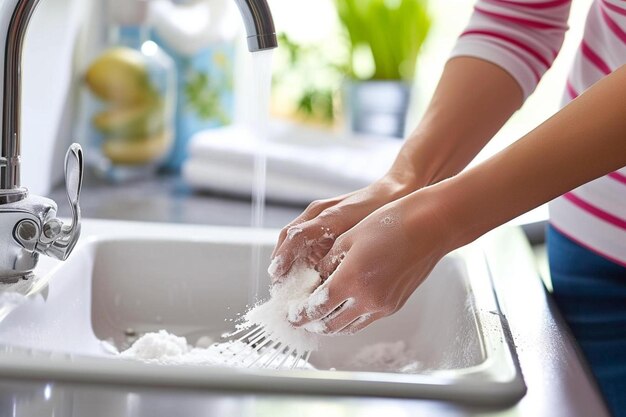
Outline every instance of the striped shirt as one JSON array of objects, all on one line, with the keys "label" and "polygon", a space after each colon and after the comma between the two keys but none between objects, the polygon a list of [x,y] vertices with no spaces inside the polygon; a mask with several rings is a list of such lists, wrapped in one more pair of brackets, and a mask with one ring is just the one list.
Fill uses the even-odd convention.
[{"label": "striped shirt", "polygon": [[[531,94],[547,69],[551,66],[561,47],[566,30],[571,0],[478,0],[468,26],[459,38],[451,56],[472,56],[489,61],[501,67],[513,76],[521,87],[525,99]],[[586,184],[550,202],[550,222],[558,230],[581,245],[620,265],[626,266],[626,167]],[[565,85],[564,104],[576,97],[600,79],[626,63],[626,0],[595,0],[588,14],[583,38],[577,50],[575,60]],[[626,138],[623,146],[626,152]]]}]

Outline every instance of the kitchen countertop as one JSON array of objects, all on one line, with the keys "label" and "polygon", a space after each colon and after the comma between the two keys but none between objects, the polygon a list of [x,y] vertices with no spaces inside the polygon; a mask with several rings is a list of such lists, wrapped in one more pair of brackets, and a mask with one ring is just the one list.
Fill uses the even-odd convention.
[{"label": "kitchen countertop", "polygon": [[[175,389],[166,389],[62,383],[51,381],[0,381],[0,415],[27,416],[139,416],[154,417],[179,415],[250,416],[390,416],[497,416],[604,417],[609,415],[572,338],[530,262],[525,262],[526,267],[514,268],[496,260],[491,266],[494,276],[501,277],[494,281],[501,307],[509,323],[528,391],[519,403],[509,408],[491,408],[424,400],[240,394]],[[82,198],[83,215],[88,218],[110,218],[125,220],[249,226],[250,202],[209,195],[194,195],[176,178],[160,178],[152,181],[115,187],[88,178]],[[297,215],[302,208],[271,205],[267,208],[266,227],[280,227]],[[513,256],[526,261],[531,254],[519,250],[507,233],[498,230],[483,237],[490,247],[509,247]],[[60,215],[69,215],[62,190],[56,190],[52,196],[60,205]]]}]

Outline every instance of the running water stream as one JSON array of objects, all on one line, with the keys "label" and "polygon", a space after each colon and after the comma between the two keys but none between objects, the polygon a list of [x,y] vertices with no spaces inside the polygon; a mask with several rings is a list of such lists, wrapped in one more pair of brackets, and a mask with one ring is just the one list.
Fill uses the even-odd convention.
[{"label": "running water stream", "polygon": [[[257,142],[257,148],[255,154],[252,187],[252,209],[251,228],[262,228],[265,209],[265,201],[267,162],[266,150],[269,131],[269,116],[272,74],[272,62],[273,50],[269,49],[252,53],[252,72],[251,95],[247,103],[247,125]],[[256,302],[261,283],[266,277],[261,275],[261,244],[254,244],[252,248],[249,300],[251,307]]]}]

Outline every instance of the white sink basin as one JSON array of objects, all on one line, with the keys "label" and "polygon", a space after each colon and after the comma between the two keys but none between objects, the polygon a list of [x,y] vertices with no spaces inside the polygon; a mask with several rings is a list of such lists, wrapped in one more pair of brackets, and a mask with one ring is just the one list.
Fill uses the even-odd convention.
[{"label": "white sink basin", "polygon": [[[234,323],[225,320],[245,311],[251,272],[251,245],[262,244],[265,252],[262,258],[267,260],[276,236],[276,231],[89,221],[84,226],[83,236],[73,255],[65,264],[43,259],[38,271],[38,280],[21,303],[15,303],[15,297],[2,297],[0,331],[0,377],[41,378],[76,381],[186,387],[260,392],[415,397],[488,404],[510,404],[521,398],[526,391],[505,321],[500,314],[485,257],[478,243],[445,257],[399,313],[376,323],[358,335],[324,339],[320,350],[311,356],[311,364],[319,370],[287,370],[233,369],[222,367],[160,366],[122,360],[113,356],[103,348],[102,340],[112,340],[119,347],[128,344],[129,329],[138,334],[163,329],[187,338],[193,344],[199,336],[214,336],[233,329]],[[396,373],[380,368],[352,364],[350,358],[365,345],[403,341],[419,364],[417,373]]]}]

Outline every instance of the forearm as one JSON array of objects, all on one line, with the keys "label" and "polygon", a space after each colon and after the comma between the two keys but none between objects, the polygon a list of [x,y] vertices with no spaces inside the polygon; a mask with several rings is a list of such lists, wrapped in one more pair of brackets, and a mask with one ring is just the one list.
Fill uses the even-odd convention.
[{"label": "forearm", "polygon": [[412,183],[413,190],[435,183],[459,173],[468,164],[509,118],[522,105],[522,93],[519,85],[506,71],[494,64],[480,59],[467,57],[459,57],[450,60],[447,64],[431,101],[419,125],[407,140],[393,166],[391,172],[393,176]]},{"label": "forearm", "polygon": [[[314,202],[297,218],[282,230],[272,257],[280,263],[274,263],[271,274],[276,280],[284,276],[295,262],[302,260],[313,266],[327,253],[335,239],[351,229],[369,215],[384,205],[402,198],[420,188],[455,174],[464,168],[521,103],[521,89],[515,80],[506,72],[494,64],[474,58],[454,58],[448,63],[435,94],[423,120],[405,145],[389,173],[369,186],[346,195]],[[299,231],[289,239],[290,230]]]},{"label": "forearm", "polygon": [[451,233],[456,235],[455,240],[458,246],[468,243],[495,227],[521,214],[585,183],[609,173],[626,165],[626,65],[597,83],[581,96],[537,128],[503,151],[481,164],[451,179],[433,187],[433,194],[440,198],[444,213],[451,225]]}]

